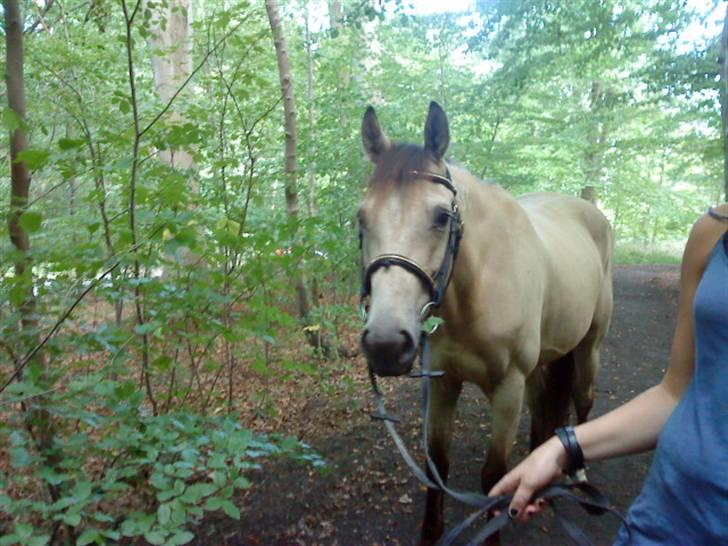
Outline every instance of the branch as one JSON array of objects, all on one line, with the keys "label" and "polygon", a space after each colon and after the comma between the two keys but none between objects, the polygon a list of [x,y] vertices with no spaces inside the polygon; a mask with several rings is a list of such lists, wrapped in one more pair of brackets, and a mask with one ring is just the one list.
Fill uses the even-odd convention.
[{"label": "branch", "polygon": [[[105,278],[117,268],[124,260],[120,259],[106,270],[102,274],[89,284],[66,310],[56,322],[39,344],[32,348],[19,362],[14,372],[6,382],[0,388],[0,393],[4,392],[13,381],[18,378],[22,371],[38,352],[46,345],[85,297]],[[159,232],[163,226],[160,226],[153,230],[145,240],[140,242],[122,254],[134,253],[140,247],[145,244]]]},{"label": "branch", "polygon": [[90,291],[94,288],[107,276],[120,265],[121,260],[104,272],[101,276],[97,278],[82,292],[57,321],[41,342],[31,349],[19,363],[14,372],[6,382],[0,389],[0,394],[18,377],[24,368],[32,359],[46,344],[53,336],[60,327]]},{"label": "branch", "polygon": [[34,33],[39,24],[44,23],[45,27],[44,18],[47,14],[54,4],[55,0],[46,0],[46,3],[42,11],[38,13],[38,15],[36,19],[32,25],[24,31],[24,34]]}]

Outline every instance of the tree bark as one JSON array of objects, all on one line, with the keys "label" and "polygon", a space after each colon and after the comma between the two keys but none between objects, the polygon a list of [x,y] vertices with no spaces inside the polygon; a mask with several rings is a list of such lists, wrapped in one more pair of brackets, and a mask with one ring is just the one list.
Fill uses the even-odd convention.
[{"label": "tree bark", "polygon": [[[172,0],[155,6],[154,28],[149,44],[152,55],[152,66],[156,92],[164,104],[168,103],[172,98],[179,87],[190,75],[192,70],[191,22],[190,12],[191,4],[189,0]],[[195,161],[186,150],[167,149],[160,152],[161,159],[173,167],[185,170],[195,168]],[[181,122],[185,120],[179,112],[172,110],[171,115],[172,122]]]},{"label": "tree bark", "polygon": [[[28,147],[24,126],[26,115],[26,102],[24,86],[24,62],[23,23],[18,0],[4,0],[6,51],[6,84],[8,105],[20,121],[20,126],[11,131],[9,140],[10,148],[11,180],[10,209],[8,220],[10,240],[15,249],[14,265],[15,279],[22,288],[22,299],[18,306],[20,316],[19,328],[21,348],[16,354],[29,356],[40,343],[39,324],[32,272],[30,238],[20,221],[28,203],[31,180],[30,173],[26,163],[18,160],[18,155]],[[30,402],[31,408],[23,407],[26,412],[28,427],[41,454],[47,457],[53,441],[53,428],[50,416],[43,407],[44,401],[41,396]],[[15,377],[21,377],[26,364],[41,368],[40,378],[45,379],[45,359],[42,352],[38,351],[29,361],[15,360]]]},{"label": "tree bark", "polygon": [[[297,142],[296,111],[292,74],[290,68],[286,41],[283,32],[276,0],[266,0],[265,4],[274,41],[279,72],[284,111],[285,137],[285,196],[288,216],[295,226],[300,209],[297,185],[297,163],[296,146]],[[311,299],[305,271],[305,263],[301,260],[294,281],[297,295],[299,315],[303,324],[307,339],[311,345],[319,349],[327,358],[333,354],[331,346],[322,336],[320,329],[310,323]],[[298,237],[294,232],[294,251],[301,247]]]}]

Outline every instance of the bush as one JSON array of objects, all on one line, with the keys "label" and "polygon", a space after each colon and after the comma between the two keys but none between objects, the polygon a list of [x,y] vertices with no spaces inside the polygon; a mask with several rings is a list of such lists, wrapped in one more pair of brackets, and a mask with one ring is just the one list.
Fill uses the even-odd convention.
[{"label": "bush", "polygon": [[[32,447],[32,440],[21,423],[6,422],[0,425],[0,444],[8,446],[14,472],[0,478],[0,511],[13,517],[14,528],[1,533],[0,545],[18,544],[32,546],[48,544],[61,528],[75,545],[115,543],[125,537],[142,537],[151,544],[175,545],[189,543],[194,537],[192,530],[207,512],[221,511],[237,520],[241,513],[234,501],[235,492],[252,486],[247,472],[258,467],[262,458],[283,455],[320,467],[324,465],[323,460],[305,445],[290,437],[256,435],[241,425],[235,415],[205,416],[184,413],[153,416],[144,405],[144,394],[131,382],[104,381],[92,375],[73,382],[64,393],[51,395],[45,402],[45,409],[55,418],[58,428],[54,447],[42,456]],[[12,387],[15,397],[26,398],[33,393],[33,385],[19,382]]]}]

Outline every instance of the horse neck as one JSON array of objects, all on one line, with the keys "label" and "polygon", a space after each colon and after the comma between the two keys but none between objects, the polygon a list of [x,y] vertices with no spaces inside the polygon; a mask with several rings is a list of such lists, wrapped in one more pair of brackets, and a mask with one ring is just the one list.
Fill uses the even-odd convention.
[{"label": "horse neck", "polygon": [[470,296],[469,289],[474,281],[474,273],[483,270],[484,262],[499,263],[508,260],[516,232],[515,226],[528,221],[522,208],[511,194],[497,184],[483,183],[462,168],[451,167],[453,181],[458,191],[458,202],[464,227],[464,232],[448,289],[440,312],[447,324],[449,316],[460,315],[464,304],[468,306]]}]

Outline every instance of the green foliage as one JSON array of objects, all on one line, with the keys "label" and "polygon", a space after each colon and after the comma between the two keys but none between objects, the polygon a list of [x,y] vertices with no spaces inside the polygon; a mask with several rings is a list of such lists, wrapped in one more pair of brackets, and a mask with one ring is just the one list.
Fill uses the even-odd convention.
[{"label": "green foliage", "polygon": [[[634,247],[658,247],[662,241],[683,239],[696,216],[721,197],[722,164],[717,67],[718,32],[686,45],[680,37],[706,14],[691,13],[678,0],[541,2],[481,1],[474,13],[421,16],[406,10],[398,0],[376,8],[365,2],[345,3],[340,26],[317,20],[315,2],[285,4],[283,22],[291,59],[298,114],[298,182],[300,210],[294,219],[286,210],[279,75],[264,9],[256,2],[208,3],[192,24],[192,80],[170,100],[159,95],[152,66],[152,36],[170,23],[162,14],[168,2],[146,2],[127,28],[121,4],[97,3],[85,10],[53,3],[36,31],[26,33],[27,120],[4,108],[5,129],[26,128],[31,146],[20,157],[32,171],[32,198],[19,223],[30,234],[32,267],[17,276],[6,222],[0,222],[0,353],[2,383],[38,340],[57,326],[41,353],[47,368],[29,362],[22,379],[0,395],[4,411],[0,437],[13,471],[0,482],[0,508],[14,520],[0,519],[0,543],[45,544],[57,526],[78,544],[111,543],[131,537],[155,544],[183,544],[193,539],[194,527],[209,511],[239,518],[236,492],[249,486],[260,458],[281,455],[320,465],[318,457],[288,438],[256,436],[238,413],[253,405],[263,422],[280,411],[268,386],[314,376],[325,393],[354,390],[347,363],[322,364],[320,352],[299,347],[306,334],[343,345],[360,323],[355,306],[359,271],[355,216],[370,166],[361,151],[360,122],[365,105],[374,104],[393,139],[419,141],[428,101],[437,99],[449,113],[452,141],[449,154],[482,178],[494,180],[516,193],[545,189],[575,194],[592,185],[618,236],[617,262],[675,259],[636,251]],[[314,304],[305,322],[299,320],[295,279],[303,269],[309,276]],[[29,438],[26,423],[46,415],[55,428],[51,447]],[[29,292],[35,295],[37,326],[17,331]],[[189,171],[164,161],[164,153],[192,158]],[[0,176],[0,195],[10,195],[8,174]],[[306,38],[303,15],[308,9],[311,33]]]},{"label": "green foliage", "polygon": [[[22,496],[0,495],[3,511],[15,518],[15,528],[2,543],[45,544],[56,522],[72,528],[77,536],[76,545],[116,543],[122,537],[142,537],[151,544],[184,544],[194,539],[193,528],[207,512],[221,512],[236,519],[241,516],[234,493],[251,487],[251,472],[260,468],[260,462],[267,458],[284,455],[316,467],[323,467],[323,461],[307,447],[292,438],[256,435],[240,425],[237,415],[201,416],[188,412],[154,416],[149,414],[144,394],[130,381],[111,381],[98,374],[82,376],[72,382],[63,393],[54,393],[45,402],[61,432],[52,449],[41,456],[34,452],[31,439],[17,422],[6,423],[0,430],[0,441],[10,447],[14,474],[2,477],[1,490],[10,491],[31,483],[54,492],[52,500],[42,500],[44,495]],[[26,400],[40,390],[37,385],[24,381],[12,386],[12,396]]]},{"label": "green foliage", "polygon": [[615,247],[615,263],[627,265],[634,264],[675,265],[680,263],[682,257],[682,253],[679,245],[659,244],[645,245],[644,243],[629,241],[623,241]]}]

